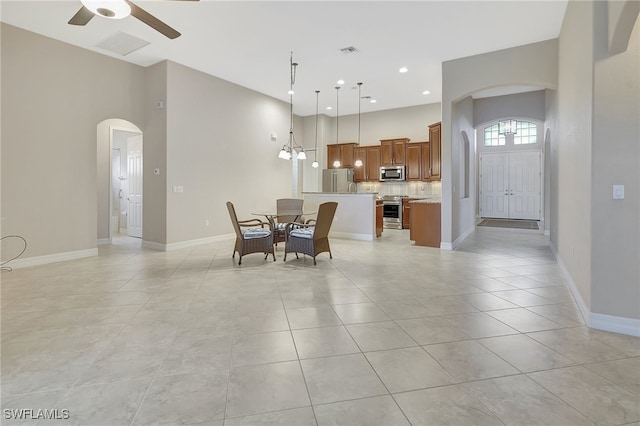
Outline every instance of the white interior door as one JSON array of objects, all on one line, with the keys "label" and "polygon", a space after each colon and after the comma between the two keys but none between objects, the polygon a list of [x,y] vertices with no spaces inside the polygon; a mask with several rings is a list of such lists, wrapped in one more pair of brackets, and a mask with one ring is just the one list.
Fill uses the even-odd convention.
[{"label": "white interior door", "polygon": [[142,238],[142,219],[143,197],[142,188],[143,190],[142,159],[142,136],[137,136],[128,139],[127,144],[127,163],[129,182],[128,210],[127,223],[127,233],[129,236]]},{"label": "white interior door", "polygon": [[508,181],[509,177],[508,168],[508,153],[483,153],[480,159],[481,165],[481,174],[480,179],[481,183],[480,196],[481,201],[480,212],[482,217],[491,218],[503,218],[508,217],[509,213],[508,190]]},{"label": "white interior door", "polygon": [[540,220],[541,210],[541,161],[540,152],[506,152],[504,153],[482,153],[480,160],[481,164],[480,187],[480,216],[486,218],[524,219],[535,220]]},{"label": "white interior door", "polygon": [[512,152],[509,156],[509,218],[516,219],[522,219],[539,220],[541,207],[541,163],[540,152]]}]

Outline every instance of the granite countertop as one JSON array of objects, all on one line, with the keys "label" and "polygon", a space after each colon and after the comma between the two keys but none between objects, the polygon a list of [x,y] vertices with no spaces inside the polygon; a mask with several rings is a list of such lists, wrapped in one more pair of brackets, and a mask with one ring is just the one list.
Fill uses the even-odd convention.
[{"label": "granite countertop", "polygon": [[409,204],[441,204],[441,197],[433,197],[431,198],[426,198],[410,201],[409,200]]}]

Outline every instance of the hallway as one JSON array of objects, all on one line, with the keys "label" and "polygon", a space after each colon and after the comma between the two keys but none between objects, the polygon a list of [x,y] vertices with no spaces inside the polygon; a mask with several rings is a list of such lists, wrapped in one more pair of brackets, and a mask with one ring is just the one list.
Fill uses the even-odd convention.
[{"label": "hallway", "polygon": [[547,237],[536,231],[479,227],[456,252],[410,245],[406,231],[385,230],[380,241],[369,242],[332,239],[333,259],[322,253],[315,268],[310,258],[283,262],[283,245],[276,249],[277,262],[265,262],[260,254],[246,256],[240,268],[231,258],[233,240],[168,253],[141,249],[138,242],[99,247],[98,257],[16,270],[2,274],[2,409],[68,409],[69,418],[58,423],[83,425],[176,424],[226,425],[407,425],[440,424],[553,425],[628,424],[640,421],[640,339],[586,328],[549,248]]}]

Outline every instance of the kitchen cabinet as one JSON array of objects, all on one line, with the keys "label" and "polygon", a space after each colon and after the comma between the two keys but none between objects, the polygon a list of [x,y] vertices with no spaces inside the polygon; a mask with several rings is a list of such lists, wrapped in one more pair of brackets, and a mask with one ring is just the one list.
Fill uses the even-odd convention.
[{"label": "kitchen cabinet", "polygon": [[424,142],[415,142],[406,145],[406,181],[418,181],[422,179],[422,171],[423,167],[422,162],[422,151]]},{"label": "kitchen cabinet", "polygon": [[398,139],[389,139],[381,140],[381,166],[405,165],[406,159],[406,145],[410,140],[407,138],[400,138]]},{"label": "kitchen cabinet", "polygon": [[380,146],[359,146],[354,149],[355,154],[354,157],[354,165],[356,160],[360,160],[363,164],[359,167],[354,166],[355,171],[354,178],[355,182],[369,182],[373,181],[375,182],[379,181],[380,153]]},{"label": "kitchen cabinet", "polygon": [[431,178],[431,163],[430,146],[430,142],[423,142],[421,148],[421,181],[429,181]]},{"label": "kitchen cabinet", "polygon": [[441,122],[440,122],[429,125],[429,132],[430,154],[430,176],[429,180],[441,180]]},{"label": "kitchen cabinet", "polygon": [[411,216],[410,214],[411,206],[410,202],[416,200],[416,198],[404,198],[402,208],[403,208],[402,217],[402,228],[405,229],[410,229],[411,227]]},{"label": "kitchen cabinet", "polygon": [[355,150],[358,143],[346,143],[344,144],[339,144],[327,145],[327,168],[334,168],[334,162],[339,160],[340,164],[339,168],[352,168],[354,165]]},{"label": "kitchen cabinet", "polygon": [[431,203],[418,201],[411,204],[411,217],[410,240],[414,241],[415,245],[433,247],[439,248],[441,240],[441,203]]},{"label": "kitchen cabinet", "polygon": [[376,238],[381,237],[383,230],[383,204],[382,200],[376,200]]}]

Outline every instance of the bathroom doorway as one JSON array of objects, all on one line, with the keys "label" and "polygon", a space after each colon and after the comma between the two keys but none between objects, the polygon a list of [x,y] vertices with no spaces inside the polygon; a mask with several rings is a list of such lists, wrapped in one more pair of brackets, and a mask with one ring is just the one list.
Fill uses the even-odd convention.
[{"label": "bathroom doorway", "polygon": [[99,245],[110,244],[120,244],[128,240],[132,242],[137,241],[141,242],[143,235],[143,135],[140,129],[129,121],[118,119],[109,119],[98,124],[97,152],[98,170],[98,211],[97,236]]}]

